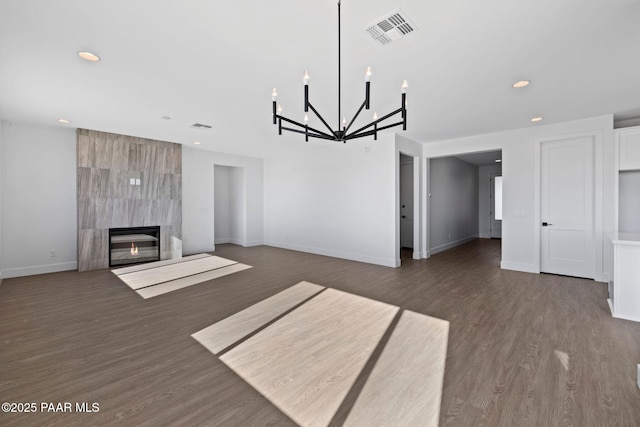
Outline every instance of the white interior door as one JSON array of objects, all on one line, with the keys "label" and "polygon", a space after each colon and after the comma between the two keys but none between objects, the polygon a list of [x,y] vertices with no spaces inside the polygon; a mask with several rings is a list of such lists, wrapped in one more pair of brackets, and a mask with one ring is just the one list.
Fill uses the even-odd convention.
[{"label": "white interior door", "polygon": [[594,278],[595,271],[594,220],[594,143],[592,135],[542,143],[541,151],[541,272],[589,278]]},{"label": "white interior door", "polygon": [[413,189],[414,173],[413,158],[407,156],[401,155],[400,176],[400,246],[404,248],[413,248],[414,244],[413,239],[413,228],[414,220],[413,216],[414,210],[414,193]]}]

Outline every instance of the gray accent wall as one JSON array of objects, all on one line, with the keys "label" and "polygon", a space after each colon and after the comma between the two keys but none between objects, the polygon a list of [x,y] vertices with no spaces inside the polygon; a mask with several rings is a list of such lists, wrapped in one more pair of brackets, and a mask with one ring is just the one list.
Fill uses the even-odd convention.
[{"label": "gray accent wall", "polygon": [[[78,212],[78,271],[108,268],[109,241],[108,236],[109,228],[152,226],[161,226],[161,259],[182,257],[182,146],[174,143],[88,130],[79,129],[77,133],[77,190]],[[131,179],[139,181],[140,185],[131,185]]]},{"label": "gray accent wall", "polygon": [[478,237],[478,201],[479,197],[478,174],[478,167],[453,157],[431,159],[429,171],[430,213],[429,218],[430,224],[429,249],[432,254],[448,249]]}]

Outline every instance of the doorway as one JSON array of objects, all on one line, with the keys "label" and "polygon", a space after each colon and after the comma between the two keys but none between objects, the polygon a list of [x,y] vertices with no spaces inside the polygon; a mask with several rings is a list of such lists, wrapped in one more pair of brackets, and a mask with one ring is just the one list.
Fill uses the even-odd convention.
[{"label": "doorway", "polygon": [[400,153],[400,258],[408,259],[413,257],[414,241],[414,158]]},{"label": "doorway", "polygon": [[482,152],[464,153],[442,157],[429,158],[427,210],[428,216],[427,248],[429,256],[479,238],[485,239],[500,238],[502,234],[502,222],[499,211],[497,220],[495,216],[495,177],[502,177],[502,149]]},{"label": "doorway", "polygon": [[489,216],[490,220],[489,229],[490,238],[496,238],[500,239],[502,235],[502,177],[501,173],[491,173],[489,186],[490,190],[489,210],[490,208]]},{"label": "doorway", "polygon": [[219,165],[214,165],[214,244],[232,243],[240,245],[244,245],[246,240],[245,221],[245,203],[244,190],[245,186],[244,181],[244,168]]}]

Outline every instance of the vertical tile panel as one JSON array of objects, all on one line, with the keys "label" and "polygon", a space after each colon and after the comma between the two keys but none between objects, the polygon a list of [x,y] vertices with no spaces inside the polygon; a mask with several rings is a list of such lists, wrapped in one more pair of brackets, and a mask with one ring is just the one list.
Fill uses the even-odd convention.
[{"label": "vertical tile panel", "polygon": [[78,200],[88,199],[92,198],[92,187],[91,172],[91,168],[85,167],[78,167],[77,172],[77,182]]},{"label": "vertical tile panel", "polygon": [[[162,259],[182,256],[181,225],[181,169],[182,145],[166,142],[80,129],[77,133],[78,263],[80,271],[108,267],[108,228],[160,225],[162,229]],[[130,185],[130,178],[141,179],[141,186]]]}]

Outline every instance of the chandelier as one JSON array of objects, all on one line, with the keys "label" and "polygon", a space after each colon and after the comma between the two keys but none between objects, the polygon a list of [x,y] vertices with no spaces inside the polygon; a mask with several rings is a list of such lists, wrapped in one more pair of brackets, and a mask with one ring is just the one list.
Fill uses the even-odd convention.
[{"label": "chandelier", "polygon": [[[408,85],[405,79],[401,86],[401,103],[400,108],[380,118],[374,112],[373,119],[370,123],[355,130],[350,130],[353,124],[363,109],[370,110],[370,90],[371,68],[367,67],[365,75],[365,99],[351,120],[347,122],[347,118],[341,115],[341,45],[340,14],[341,0],[337,2],[338,10],[338,129],[334,131],[309,101],[309,86],[310,78],[307,70],[303,76],[304,88],[304,123],[297,122],[282,115],[282,107],[276,105],[278,95],[275,87],[272,92],[273,124],[278,126],[278,132],[281,136],[283,130],[305,135],[305,141],[309,141],[310,137],[346,143],[346,141],[357,138],[373,136],[376,141],[378,132],[387,129],[402,125],[402,129],[406,130],[407,117],[406,108],[406,90]],[[309,119],[308,113],[310,109],[324,125],[328,131],[319,130],[308,125]],[[382,124],[387,120],[399,114],[401,115],[401,121],[389,124]],[[296,127],[287,127],[291,125]]]}]

